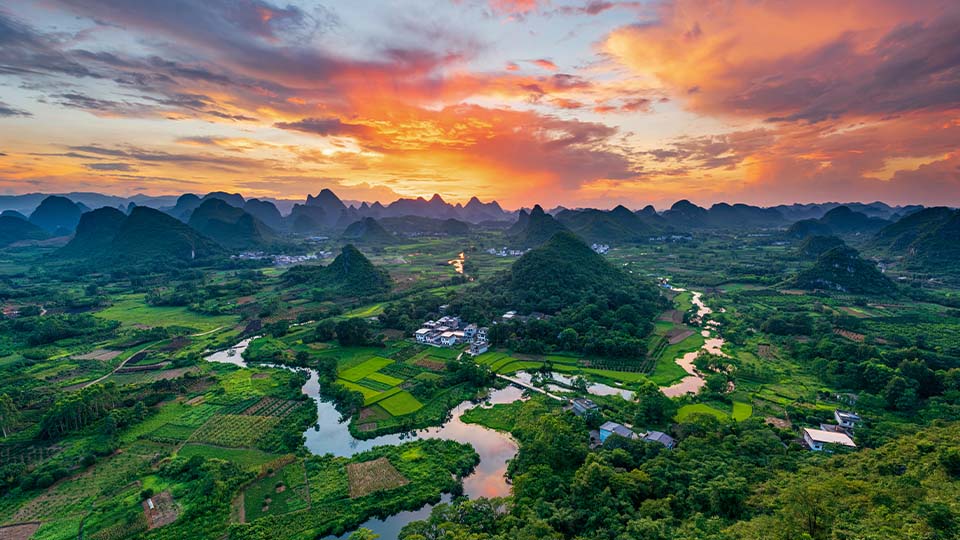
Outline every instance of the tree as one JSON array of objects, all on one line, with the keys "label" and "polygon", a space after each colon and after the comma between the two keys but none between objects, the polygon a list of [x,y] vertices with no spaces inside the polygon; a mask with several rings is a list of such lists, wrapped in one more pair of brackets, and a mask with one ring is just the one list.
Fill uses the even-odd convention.
[{"label": "tree", "polygon": [[381,537],[379,535],[374,533],[370,530],[365,528],[361,528],[354,532],[349,536],[348,540],[375,540]]},{"label": "tree", "polygon": [[19,416],[19,412],[12,399],[8,394],[5,393],[0,396],[0,430],[2,430],[3,437],[6,438],[12,430],[14,425],[18,422]]},{"label": "tree", "polygon": [[355,318],[350,318],[336,323],[336,334],[338,342],[342,345],[347,346],[354,346],[365,345],[370,342],[371,334],[368,324],[363,319]]}]

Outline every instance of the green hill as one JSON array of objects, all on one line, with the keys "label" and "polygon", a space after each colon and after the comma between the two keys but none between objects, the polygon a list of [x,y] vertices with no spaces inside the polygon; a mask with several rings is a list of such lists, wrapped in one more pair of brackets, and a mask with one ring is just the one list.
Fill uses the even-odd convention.
[{"label": "green hill", "polygon": [[223,247],[167,213],[139,205],[120,221],[122,213],[114,209],[101,209],[87,213],[78,228],[82,233],[75,236],[71,242],[57,253],[57,257],[100,269],[113,269],[147,267],[165,267],[209,259],[224,254]]},{"label": "green hill", "polygon": [[921,237],[930,233],[951,219],[956,212],[946,207],[931,207],[911,214],[879,230],[871,242],[871,246],[887,251],[892,254],[904,254],[909,250],[911,245]]},{"label": "green hill", "polygon": [[556,233],[545,245],[527,252],[515,262],[502,285],[509,293],[516,308],[525,311],[555,312],[565,307],[587,301],[598,301],[602,298],[613,299],[623,296],[627,298],[653,302],[655,293],[651,287],[642,285],[635,277],[610,264],[605,258],[595,252],[580,239],[567,230]]},{"label": "green hill", "polygon": [[96,256],[104,257],[109,255],[109,251],[116,234],[128,216],[121,211],[111,207],[103,207],[82,215],[74,236],[67,245],[56,253],[61,257],[70,258]]},{"label": "green hill", "polygon": [[896,290],[895,286],[877,267],[873,262],[862,259],[855,249],[845,246],[839,246],[824,252],[813,266],[800,272],[792,282],[793,286],[803,289],[822,289],[859,294],[890,294]]},{"label": "green hill", "polygon": [[834,231],[827,225],[822,223],[816,219],[805,219],[796,222],[791,225],[786,232],[787,236],[797,239],[804,239],[811,236],[832,236]]},{"label": "green hill", "polygon": [[42,240],[50,237],[43,229],[22,219],[8,215],[0,216],[0,247],[5,247],[17,242],[28,240]]},{"label": "green hill", "polygon": [[566,231],[566,227],[549,214],[544,211],[541,206],[536,205],[529,214],[521,210],[516,223],[508,229],[507,235],[513,245],[530,248],[539,246],[551,239],[557,232]]},{"label": "green hill", "polygon": [[283,280],[291,284],[305,284],[314,289],[322,291],[331,296],[367,296],[388,292],[392,286],[392,280],[386,271],[375,266],[353,245],[349,244],[342,248],[341,252],[329,266],[301,265],[292,267],[284,275]]},{"label": "green hill", "polygon": [[191,227],[222,245],[234,249],[247,249],[266,246],[276,240],[276,235],[267,225],[241,208],[234,206],[219,198],[209,198],[202,203],[192,214],[188,222]]},{"label": "green hill", "polygon": [[838,247],[847,245],[842,240],[834,236],[826,236],[814,235],[808,237],[802,242],[798,248],[798,252],[800,256],[809,259],[816,259],[829,250]]},{"label": "green hill", "polygon": [[394,243],[398,240],[382,226],[377,220],[367,217],[353,223],[348,226],[341,236],[343,239],[362,244],[389,244]]}]

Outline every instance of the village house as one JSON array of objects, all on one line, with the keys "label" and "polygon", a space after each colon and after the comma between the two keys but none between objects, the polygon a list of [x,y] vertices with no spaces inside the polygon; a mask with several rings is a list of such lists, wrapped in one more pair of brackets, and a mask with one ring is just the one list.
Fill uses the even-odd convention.
[{"label": "village house", "polygon": [[637,439],[638,435],[624,425],[612,421],[608,421],[599,427],[599,435],[601,443],[603,443],[612,435],[616,435],[631,439]]},{"label": "village house", "polygon": [[853,440],[845,433],[809,428],[803,428],[803,435],[804,441],[810,450],[817,451],[823,451],[833,445],[837,445],[855,448],[856,446]]},{"label": "village house", "polygon": [[485,353],[489,350],[489,344],[485,341],[475,341],[470,345],[469,354],[475,356]]},{"label": "village house", "polygon": [[473,340],[478,332],[478,328],[476,324],[468,324],[464,329],[464,338],[468,340]]},{"label": "village house", "polygon": [[449,346],[453,346],[463,342],[464,333],[461,331],[449,331],[441,333],[440,340],[441,345],[449,347]]},{"label": "village house", "polygon": [[642,439],[646,441],[660,443],[668,449],[674,448],[677,442],[671,436],[659,431],[651,431],[641,436]]},{"label": "village house", "polygon": [[861,417],[855,413],[838,409],[834,411],[835,419],[838,425],[846,430],[853,430],[861,421]]},{"label": "village house", "polygon": [[572,400],[572,409],[575,414],[579,416],[583,416],[591,412],[599,411],[599,406],[591,400],[586,398],[576,398]]}]

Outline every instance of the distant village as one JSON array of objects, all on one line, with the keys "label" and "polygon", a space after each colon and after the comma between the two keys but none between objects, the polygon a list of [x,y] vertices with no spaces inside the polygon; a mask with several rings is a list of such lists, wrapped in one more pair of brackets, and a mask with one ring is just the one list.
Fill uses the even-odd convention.
[{"label": "distant village", "polygon": [[273,266],[288,266],[305,263],[305,262],[331,258],[334,254],[330,251],[322,251],[314,253],[302,255],[269,254],[258,251],[253,252],[243,252],[239,254],[230,256],[232,259],[241,260],[272,260]]},{"label": "distant village", "polygon": [[498,249],[494,248],[490,248],[486,250],[488,254],[499,257],[519,257],[526,253],[529,249],[524,250],[516,249],[509,249],[505,247]]}]

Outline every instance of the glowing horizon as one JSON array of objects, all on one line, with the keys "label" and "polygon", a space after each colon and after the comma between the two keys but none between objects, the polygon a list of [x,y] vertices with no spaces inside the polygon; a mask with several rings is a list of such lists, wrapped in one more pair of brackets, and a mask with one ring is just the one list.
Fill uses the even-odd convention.
[{"label": "glowing horizon", "polygon": [[0,193],[91,191],[115,195],[238,192],[249,198],[302,199],[327,187],[343,199],[372,202],[440,195],[447,203],[496,200],[505,207],[666,206],[682,198],[707,207],[712,203],[873,202],[960,206],[960,7],[944,1],[742,1],[677,0],[649,1],[444,0],[342,4],[338,3],[200,0],[45,0],[0,6]]}]

